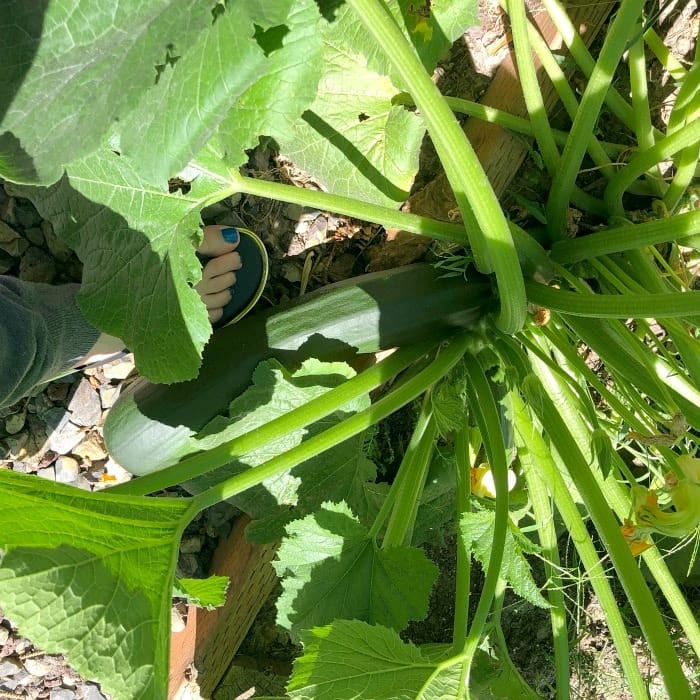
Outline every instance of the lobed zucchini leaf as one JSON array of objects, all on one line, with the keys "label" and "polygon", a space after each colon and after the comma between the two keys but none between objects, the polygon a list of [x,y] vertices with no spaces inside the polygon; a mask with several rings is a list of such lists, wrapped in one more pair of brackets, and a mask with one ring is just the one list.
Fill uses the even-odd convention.
[{"label": "lobed zucchini leaf", "polygon": [[134,352],[139,371],[153,381],[167,383],[196,376],[201,360],[201,351],[212,332],[204,305],[192,286],[201,278],[201,266],[195,254],[195,245],[201,237],[199,210],[211,196],[222,188],[222,183],[197,170],[191,170],[191,190],[187,195],[150,184],[140,176],[129,159],[109,151],[93,154],[71,165],[66,176],[57,184],[47,189],[15,187],[12,192],[32,199],[42,216],[52,221],[57,232],[78,254],[84,264],[79,302],[84,315],[100,329],[119,338]]},{"label": "lobed zucchini leaf", "polygon": [[[529,564],[524,554],[539,551],[536,545],[521,534],[509,519],[509,525],[506,535],[500,576],[507,581],[516,594],[538,607],[549,608],[550,604],[542,595],[532,576]],[[493,541],[494,513],[486,510],[463,513],[460,523],[460,533],[467,547],[486,570],[488,566]]]},{"label": "lobed zucchini leaf", "polygon": [[81,2],[78,10],[73,0],[35,0],[7,0],[3,5],[0,53],[4,76],[0,89],[0,175],[16,182],[50,184],[58,180],[67,164],[99,148],[112,124],[123,118],[137,105],[143,93],[155,85],[161,68],[177,60],[211,24],[213,0],[119,0],[113,2]]},{"label": "lobed zucchini leaf", "polygon": [[462,660],[460,656],[452,657],[452,646],[436,644],[420,647],[404,642],[395,631],[356,620],[337,620],[333,624],[314,628],[303,633],[304,655],[295,661],[293,673],[287,688],[291,700],[354,700],[358,698],[391,698],[395,700],[455,700],[471,697],[483,700],[510,700],[514,698],[533,700],[538,697],[524,681],[507,657],[501,658],[482,649],[477,650],[471,666],[469,693],[461,685]]},{"label": "lobed zucchini leaf", "polygon": [[278,551],[278,559],[272,564],[282,578],[282,593],[277,603],[277,623],[289,630],[295,638],[300,630],[329,623],[336,619],[356,619],[402,631],[410,620],[422,620],[427,613],[430,593],[438,573],[437,568],[420,549],[412,547],[397,547],[381,549],[345,503],[324,503],[320,510],[287,526],[287,534]]},{"label": "lobed zucchini leaf", "polygon": [[48,653],[63,653],[76,670],[89,678],[96,678],[114,700],[159,700],[167,695],[169,635],[171,594],[179,539],[190,517],[188,499],[152,499],[87,492],[68,486],[0,469],[0,546],[4,552],[0,568],[0,598],[3,610],[33,642]]},{"label": "lobed zucchini leaf", "polygon": [[[355,508],[366,509],[365,483],[376,478],[376,467],[363,453],[364,436],[358,435],[276,477],[267,479],[260,484],[230,499],[232,503],[255,519],[248,529],[248,539],[257,542],[274,541],[284,536],[284,527],[289,521],[314,511],[326,500],[345,501]],[[230,404],[229,417],[217,416],[192,441],[192,451],[208,449],[255,429],[322,394],[354,375],[354,371],[344,363],[328,363],[312,359],[304,362],[299,370],[292,374],[286,371],[279,362],[272,360],[261,363],[253,374],[251,386]],[[346,405],[344,410],[331,415],[302,430],[298,430],[269,443],[264,448],[247,454],[228,465],[186,484],[190,491],[197,493],[249,468],[256,466],[298,445],[306,438],[330,427],[346,416],[369,406],[369,396],[364,396]]]}]

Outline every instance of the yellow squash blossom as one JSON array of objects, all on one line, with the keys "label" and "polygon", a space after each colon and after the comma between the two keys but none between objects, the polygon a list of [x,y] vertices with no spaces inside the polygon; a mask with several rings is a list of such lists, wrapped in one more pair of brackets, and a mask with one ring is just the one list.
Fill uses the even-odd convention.
[{"label": "yellow squash blossom", "polygon": [[[471,483],[471,490],[474,495],[484,498],[496,498],[495,485],[493,475],[489,464],[483,463],[477,467],[471,469],[470,477]],[[515,486],[517,479],[515,474],[510,468],[508,471],[508,491],[512,491]]]},{"label": "yellow squash blossom", "polygon": [[[627,520],[622,527],[622,533],[635,556],[651,545],[644,539],[653,532],[680,539],[688,535],[700,526],[700,459],[687,456],[677,457],[677,463],[682,477],[673,471],[666,474],[663,487],[652,490],[637,486],[633,488],[632,494],[634,522]],[[667,504],[659,507],[659,496],[664,496]]]}]

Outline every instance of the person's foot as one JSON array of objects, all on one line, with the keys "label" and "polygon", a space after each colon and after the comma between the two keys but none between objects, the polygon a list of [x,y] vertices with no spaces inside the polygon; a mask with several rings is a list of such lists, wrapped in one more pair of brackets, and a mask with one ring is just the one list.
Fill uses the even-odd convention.
[{"label": "person's foot", "polygon": [[204,237],[202,242],[197,251],[201,256],[209,258],[202,271],[202,279],[195,287],[206,306],[210,322],[214,324],[222,318],[224,306],[232,299],[232,289],[236,281],[236,270],[241,269],[242,264],[240,256],[236,250],[240,239],[240,235],[235,228],[220,226],[206,226],[203,231]]}]

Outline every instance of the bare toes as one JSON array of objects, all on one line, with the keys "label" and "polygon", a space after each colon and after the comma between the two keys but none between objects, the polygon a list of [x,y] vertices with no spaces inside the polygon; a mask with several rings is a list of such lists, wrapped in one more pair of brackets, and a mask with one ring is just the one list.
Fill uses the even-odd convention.
[{"label": "bare toes", "polygon": [[203,232],[203,240],[197,250],[202,256],[215,258],[224,254],[232,251],[237,247],[240,235],[234,227],[226,226],[213,225],[204,227]]},{"label": "bare toes", "polygon": [[216,277],[234,270],[242,268],[242,262],[240,256],[237,252],[231,252],[209,260],[204,267],[202,274],[203,279]]},{"label": "bare toes", "polygon": [[232,292],[228,289],[215,293],[202,295],[202,299],[205,305],[208,310],[213,310],[217,308],[221,308],[227,304],[232,298]]}]

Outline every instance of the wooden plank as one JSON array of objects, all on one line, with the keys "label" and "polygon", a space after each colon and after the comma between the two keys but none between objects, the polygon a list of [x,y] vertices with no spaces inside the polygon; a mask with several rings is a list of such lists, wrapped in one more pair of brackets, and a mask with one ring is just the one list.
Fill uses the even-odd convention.
[{"label": "wooden plank", "polygon": [[[465,124],[464,130],[486,172],[488,178],[497,195],[501,197],[516,174],[528,151],[528,145],[522,137],[511,133],[501,127],[471,117]],[[527,117],[527,111],[517,75],[513,49],[502,62],[481,102],[518,116]],[[450,214],[457,206],[445,174],[441,173],[423,189],[413,194],[405,208],[415,213],[446,221],[450,220]],[[575,0],[568,3],[567,10],[574,26],[578,28],[585,44],[589,47],[615,5],[612,1],[589,2],[591,0]],[[531,18],[550,47],[558,52],[563,47],[563,42],[549,16],[538,1],[529,2]],[[551,114],[558,102],[557,94],[539,61],[535,60],[539,80],[548,114]]]},{"label": "wooden plank", "polygon": [[190,669],[194,666],[200,697],[208,698],[221,680],[260,609],[274,588],[277,578],[271,563],[278,544],[254,545],[245,541],[245,529],[251,519],[242,515],[235,523],[230,536],[217,547],[212,562],[211,573],[228,576],[230,580],[226,605],[211,611],[190,607],[185,631],[172,635],[171,648],[171,666],[169,700],[186,697],[185,688],[189,682]]}]

